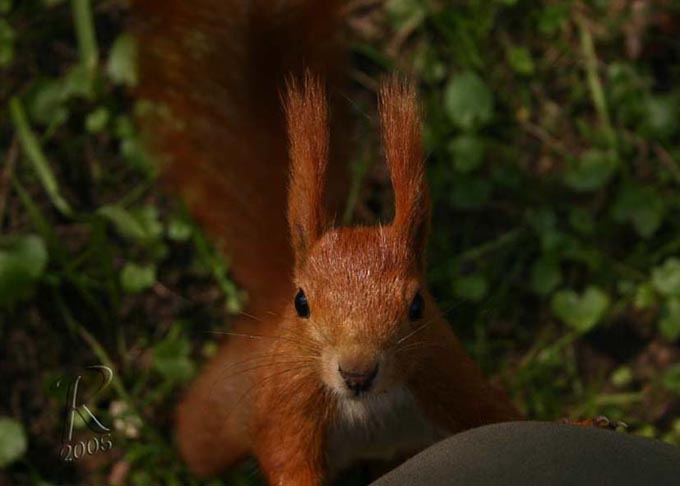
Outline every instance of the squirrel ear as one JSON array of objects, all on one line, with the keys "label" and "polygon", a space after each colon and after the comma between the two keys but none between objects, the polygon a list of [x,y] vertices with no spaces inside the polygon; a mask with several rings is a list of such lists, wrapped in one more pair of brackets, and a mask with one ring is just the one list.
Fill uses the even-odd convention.
[{"label": "squirrel ear", "polygon": [[424,264],[424,252],[429,228],[430,208],[429,193],[425,173],[420,110],[417,101],[416,87],[412,82],[392,77],[382,84],[379,99],[379,108],[381,121],[383,145],[391,177],[395,200],[395,215],[392,225],[396,233],[403,238],[418,264]]},{"label": "squirrel ear", "polygon": [[324,232],[328,223],[323,203],[324,198],[325,175],[329,154],[328,107],[324,85],[318,77],[306,71],[302,87],[294,79],[288,82],[285,110],[289,142],[290,172],[288,199],[288,219],[295,258],[297,263],[303,261],[309,248]]}]

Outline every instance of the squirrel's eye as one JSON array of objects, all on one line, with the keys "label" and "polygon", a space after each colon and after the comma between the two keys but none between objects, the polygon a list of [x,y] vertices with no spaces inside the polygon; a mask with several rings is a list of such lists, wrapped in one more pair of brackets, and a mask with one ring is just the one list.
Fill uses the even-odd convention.
[{"label": "squirrel's eye", "polygon": [[414,297],[410,305],[409,310],[409,319],[413,321],[421,318],[423,314],[424,310],[425,304],[424,300],[420,293],[417,293]]},{"label": "squirrel's eye", "polygon": [[295,308],[299,316],[303,318],[308,318],[310,314],[309,304],[306,296],[303,290],[299,288],[299,290],[295,297],[294,302]]}]

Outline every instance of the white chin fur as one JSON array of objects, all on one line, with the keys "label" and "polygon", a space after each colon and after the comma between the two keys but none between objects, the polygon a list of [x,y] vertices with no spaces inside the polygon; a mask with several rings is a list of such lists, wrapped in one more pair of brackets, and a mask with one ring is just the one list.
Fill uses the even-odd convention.
[{"label": "white chin fur", "polygon": [[328,447],[329,463],[332,470],[338,471],[361,459],[368,460],[390,460],[405,454],[410,455],[446,436],[445,431],[440,430],[423,415],[410,391],[403,384],[382,392],[370,392],[357,398],[350,398],[339,393],[337,397],[337,412],[334,425],[330,430]]},{"label": "white chin fur", "polygon": [[383,391],[369,391],[358,396],[355,396],[347,390],[340,391],[336,389],[338,409],[336,419],[340,423],[351,425],[361,424],[368,425],[378,425],[382,422],[397,409],[399,405],[409,398],[407,390],[403,387],[395,387],[395,388]]}]

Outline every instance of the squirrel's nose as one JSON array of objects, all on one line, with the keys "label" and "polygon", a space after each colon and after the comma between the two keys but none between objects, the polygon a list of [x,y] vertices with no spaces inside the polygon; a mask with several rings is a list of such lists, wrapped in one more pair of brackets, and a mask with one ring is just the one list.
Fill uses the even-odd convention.
[{"label": "squirrel's nose", "polygon": [[358,395],[362,392],[369,390],[378,372],[378,364],[376,363],[366,369],[343,369],[342,366],[338,366],[338,371],[348,388],[356,395]]}]

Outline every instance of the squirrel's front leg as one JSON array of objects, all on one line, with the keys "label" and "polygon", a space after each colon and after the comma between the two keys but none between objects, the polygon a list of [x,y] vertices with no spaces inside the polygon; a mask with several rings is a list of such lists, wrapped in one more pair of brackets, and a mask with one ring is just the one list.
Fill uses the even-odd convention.
[{"label": "squirrel's front leg", "polygon": [[255,453],[258,459],[261,470],[267,479],[268,483],[273,486],[287,486],[291,485],[310,486],[322,486],[326,471],[324,441],[321,432],[316,424],[305,424],[296,418],[288,417],[282,421],[275,424],[270,422],[265,432],[259,436],[255,448]]},{"label": "squirrel's front leg", "polygon": [[258,418],[254,436],[253,451],[269,484],[276,486],[298,485],[303,486],[321,486],[326,478],[326,431],[328,420],[332,413],[333,405],[329,397],[319,386],[318,380],[311,376],[302,376],[296,375],[272,384],[260,398]]},{"label": "squirrel's front leg", "polygon": [[300,464],[288,466],[283,470],[269,471],[264,471],[270,485],[275,486],[288,486],[292,485],[309,486],[322,486],[324,475],[322,470],[313,466]]}]

